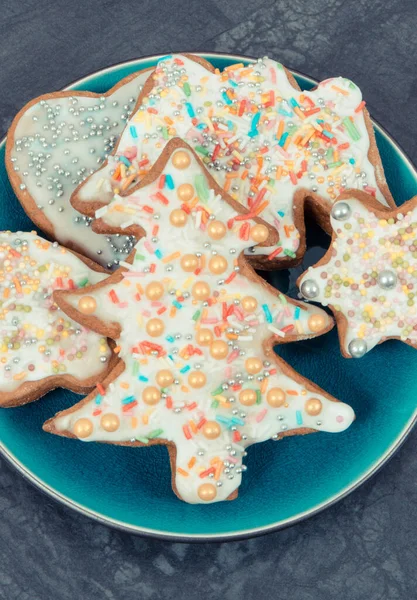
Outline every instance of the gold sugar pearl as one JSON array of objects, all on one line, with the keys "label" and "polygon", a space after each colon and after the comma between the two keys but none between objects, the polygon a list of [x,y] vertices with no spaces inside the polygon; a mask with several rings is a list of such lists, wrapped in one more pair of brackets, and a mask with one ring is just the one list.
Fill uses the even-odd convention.
[{"label": "gold sugar pearl", "polygon": [[250,235],[251,239],[256,243],[261,243],[267,240],[269,235],[269,231],[267,227],[265,225],[261,224],[257,224],[251,228]]},{"label": "gold sugar pearl", "polygon": [[187,213],[183,210],[179,208],[172,210],[169,217],[170,221],[170,222],[173,226],[178,227],[183,227],[187,223],[188,217]]},{"label": "gold sugar pearl", "polygon": [[194,388],[198,389],[204,387],[207,381],[206,375],[203,372],[199,371],[191,371],[188,377],[188,382],[191,387]]},{"label": "gold sugar pearl", "polygon": [[317,332],[322,331],[325,327],[327,323],[327,320],[324,314],[314,314],[309,317],[308,321],[308,325],[309,329],[313,332]]},{"label": "gold sugar pearl", "polygon": [[216,274],[221,274],[225,272],[227,268],[228,264],[226,258],[220,255],[215,255],[210,259],[209,264],[209,269],[211,273]]},{"label": "gold sugar pearl", "polygon": [[258,305],[257,299],[251,296],[245,296],[241,301],[241,305],[244,311],[247,312],[251,313],[255,311]]},{"label": "gold sugar pearl", "polygon": [[198,330],[196,334],[196,340],[199,345],[204,346],[210,345],[213,340],[213,334],[210,329],[203,328],[199,330]]},{"label": "gold sugar pearl", "polygon": [[202,281],[198,281],[193,285],[192,290],[192,294],[194,299],[201,301],[207,300],[210,296],[211,291],[209,286],[206,282]]},{"label": "gold sugar pearl", "polygon": [[217,240],[222,239],[225,235],[227,231],[226,225],[222,222],[218,220],[214,220],[210,221],[207,228],[207,232],[210,237]]},{"label": "gold sugar pearl", "polygon": [[162,388],[165,388],[171,385],[174,381],[174,377],[171,371],[167,369],[163,369],[159,371],[158,371],[156,375],[156,381],[158,385]]},{"label": "gold sugar pearl", "polygon": [[253,357],[246,359],[245,363],[245,367],[249,374],[255,374],[259,373],[262,369],[263,365],[262,361],[259,358]]},{"label": "gold sugar pearl", "polygon": [[145,404],[150,405],[154,405],[158,403],[160,401],[161,397],[161,392],[156,387],[152,386],[148,386],[146,387],[145,387],[142,393],[142,397]]},{"label": "gold sugar pearl", "polygon": [[284,405],[286,400],[286,393],[280,388],[272,388],[267,392],[267,396],[266,396],[268,404],[273,407],[276,408],[280,407]]},{"label": "gold sugar pearl", "polygon": [[165,327],[164,322],[160,319],[156,318],[152,318],[147,322],[146,326],[146,330],[148,334],[152,337],[158,337],[164,333]]},{"label": "gold sugar pearl", "polygon": [[183,270],[187,272],[191,272],[195,271],[198,265],[198,259],[195,255],[191,254],[184,254],[181,259],[180,264]]},{"label": "gold sugar pearl", "polygon": [[120,425],[120,420],[118,416],[116,414],[112,413],[106,413],[101,417],[100,424],[103,429],[108,432],[113,432],[119,429]]},{"label": "gold sugar pearl", "polygon": [[190,154],[185,151],[181,150],[178,150],[173,154],[172,159],[172,163],[175,168],[182,170],[188,168],[191,162]]},{"label": "gold sugar pearl", "polygon": [[155,281],[148,284],[145,289],[145,294],[148,299],[154,301],[158,300],[163,296],[164,292],[164,286],[159,282]]},{"label": "gold sugar pearl", "polygon": [[79,418],[75,423],[73,427],[73,432],[75,436],[82,439],[88,437],[92,434],[93,430],[93,424],[91,420],[87,418]]},{"label": "gold sugar pearl", "polygon": [[223,359],[228,355],[229,349],[227,343],[221,340],[216,340],[211,344],[210,349],[210,353],[213,358],[217,360],[219,360]]},{"label": "gold sugar pearl", "polygon": [[239,401],[242,405],[246,406],[250,406],[256,403],[257,397],[256,391],[251,389],[245,389],[247,390],[242,390],[239,394]]},{"label": "gold sugar pearl", "polygon": [[185,183],[180,185],[177,190],[177,196],[180,201],[185,202],[191,201],[193,197],[195,192],[193,186],[190,184]]},{"label": "gold sugar pearl", "polygon": [[204,436],[208,439],[215,439],[219,437],[221,433],[221,428],[219,424],[215,421],[207,421],[204,425],[202,429],[202,432]]},{"label": "gold sugar pearl", "polygon": [[81,297],[78,303],[78,308],[80,312],[86,315],[90,315],[94,313],[95,312],[97,307],[97,303],[94,297],[90,296],[84,296],[82,297]]},{"label": "gold sugar pearl", "polygon": [[306,401],[304,408],[308,415],[312,416],[316,416],[320,414],[322,410],[322,403],[320,399],[316,398],[313,397]]},{"label": "gold sugar pearl", "polygon": [[215,485],[210,483],[204,483],[198,487],[198,495],[201,500],[208,502],[214,500],[217,494],[217,491]]}]

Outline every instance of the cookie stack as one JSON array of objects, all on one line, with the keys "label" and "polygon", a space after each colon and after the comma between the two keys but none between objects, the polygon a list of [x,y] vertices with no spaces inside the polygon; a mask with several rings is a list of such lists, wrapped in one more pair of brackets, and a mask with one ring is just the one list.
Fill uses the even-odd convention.
[{"label": "cookie stack", "polygon": [[357,85],[343,78],[327,79],[311,91],[301,91],[291,74],[279,63],[265,58],[253,63],[231,65],[221,72],[199,56],[174,54],[160,59],[155,68],[132,74],[102,96],[86,92],[54,92],[31,101],[15,118],[7,139],[6,164],[11,183],[26,213],[53,242],[24,232],[0,234],[0,293],[1,335],[0,406],[16,406],[35,400],[58,385],[90,395],[45,423],[44,430],[70,438],[134,446],[167,445],[171,461],[173,491],[188,503],[210,503],[237,497],[247,447],[257,442],[316,431],[342,432],[355,420],[353,410],[305,379],[274,353],[273,346],[325,334],[333,327],[333,319],[319,307],[289,298],[270,286],[254,269],[280,269],[295,266],[306,252],[304,210],[308,209],[323,229],[333,235],[328,253],[298,280],[302,297],[330,307],[335,314],[343,356],[359,358],[386,338],[395,337],[415,346],[417,337],[414,283],[417,275],[417,220],[413,201],[396,209],[384,176],[368,112]]}]

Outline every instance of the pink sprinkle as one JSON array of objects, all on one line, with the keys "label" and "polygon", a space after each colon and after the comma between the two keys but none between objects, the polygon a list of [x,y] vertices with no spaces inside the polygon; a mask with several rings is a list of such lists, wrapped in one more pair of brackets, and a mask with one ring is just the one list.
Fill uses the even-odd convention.
[{"label": "pink sprinkle", "polygon": [[239,352],[238,350],[235,350],[228,356],[227,360],[228,365],[229,364],[238,358],[239,354]]},{"label": "pink sprinkle", "polygon": [[263,420],[267,413],[267,409],[265,407],[264,409],[260,411],[256,417],[256,422],[261,422]]},{"label": "pink sprinkle", "polygon": [[142,315],[145,317],[151,317],[151,312],[148,310],[144,310],[143,312],[142,310]]},{"label": "pink sprinkle", "polygon": [[136,271],[125,271],[121,274],[126,278],[135,277],[144,277],[145,275],[145,273]]},{"label": "pink sprinkle", "polygon": [[229,456],[228,459],[228,461],[233,463],[236,464],[238,463],[238,459],[235,457]]},{"label": "pink sprinkle", "polygon": [[274,68],[272,67],[270,67],[271,80],[273,84],[276,84],[276,73]]},{"label": "pink sprinkle", "polygon": [[283,156],[287,159],[291,158],[290,157],[289,153],[282,148],[281,146],[277,145],[275,147],[281,154]]},{"label": "pink sprinkle", "polygon": [[120,307],[118,308],[124,308],[128,307],[128,302],[119,302],[118,306]]},{"label": "pink sprinkle", "polygon": [[152,254],[154,253],[154,250],[152,246],[148,240],[147,239],[144,243],[144,246],[149,253]]},{"label": "pink sprinkle", "polygon": [[339,414],[336,418],[336,420],[339,424],[340,423],[344,422],[344,417],[340,415]]},{"label": "pink sprinkle", "polygon": [[243,312],[239,307],[235,306],[234,307],[234,313],[238,319],[239,320],[241,321],[244,320],[244,316]]}]

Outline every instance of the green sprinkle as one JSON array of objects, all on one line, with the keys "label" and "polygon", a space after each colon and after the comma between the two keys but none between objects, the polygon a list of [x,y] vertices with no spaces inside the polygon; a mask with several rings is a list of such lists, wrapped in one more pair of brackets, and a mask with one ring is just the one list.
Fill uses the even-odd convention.
[{"label": "green sprinkle", "polygon": [[202,146],[196,146],[195,149],[198,153],[205,155],[203,156],[207,156],[209,155],[209,151],[205,148]]},{"label": "green sprinkle", "polygon": [[80,280],[79,284],[78,282],[78,287],[82,287],[81,288],[86,286],[89,282],[89,281],[88,277],[83,278],[85,279]]},{"label": "green sprinkle", "polygon": [[196,176],[194,181],[196,190],[198,196],[202,202],[207,202],[209,198],[209,189],[207,183],[206,177],[202,174]]},{"label": "green sprinkle", "polygon": [[166,127],[162,127],[162,134],[164,139],[167,140],[169,139],[168,128],[168,127],[164,126]]},{"label": "green sprinkle", "polygon": [[190,96],[191,95],[191,91],[190,86],[188,83],[189,82],[184,82],[183,86],[183,90],[186,96]]},{"label": "green sprinkle", "polygon": [[222,386],[220,386],[213,391],[211,393],[212,396],[216,396],[223,393],[223,389]]},{"label": "green sprinkle", "polygon": [[358,131],[355,126],[349,118],[350,117],[346,117],[342,120],[346,130],[353,141],[358,141],[361,137],[360,133]]},{"label": "green sprinkle", "polygon": [[145,260],[145,256],[136,252],[135,256],[135,260],[141,260],[141,261]]},{"label": "green sprinkle", "polygon": [[256,400],[256,404],[261,404],[262,400],[261,394],[260,390],[256,390],[257,399]]},{"label": "green sprinkle", "polygon": [[149,433],[148,436],[149,439],[153,439],[159,436],[163,433],[163,429],[156,429]]},{"label": "green sprinkle", "polygon": [[336,161],[338,162],[334,162],[330,163],[327,165],[329,169],[332,169],[340,166],[344,163],[341,161]]},{"label": "green sprinkle", "polygon": [[284,249],[284,254],[287,256],[294,258],[296,257],[296,254],[292,251],[288,249]]},{"label": "green sprinkle", "polygon": [[200,310],[197,310],[194,314],[192,318],[192,320],[196,321],[200,318],[201,312]]},{"label": "green sprinkle", "polygon": [[218,400],[214,400],[211,405],[211,408],[216,409],[217,409],[219,405],[219,401]]},{"label": "green sprinkle", "polygon": [[135,438],[136,440],[142,442],[140,443],[147,444],[149,441],[149,439],[145,437],[144,437],[139,436]]}]

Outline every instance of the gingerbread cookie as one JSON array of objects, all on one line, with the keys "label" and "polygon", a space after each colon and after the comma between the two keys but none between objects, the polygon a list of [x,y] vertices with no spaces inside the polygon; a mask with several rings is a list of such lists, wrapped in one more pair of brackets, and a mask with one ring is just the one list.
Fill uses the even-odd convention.
[{"label": "gingerbread cookie", "polygon": [[241,64],[229,66],[222,74],[200,59],[175,54],[161,60],[142,91],[137,106],[120,139],[113,156],[75,191],[71,201],[78,210],[91,216],[98,207],[112,200],[113,192],[125,196],[132,182],[139,180],[154,163],[170,139],[180,137],[192,146],[221,187],[253,213],[260,216],[279,231],[279,241],[272,247],[249,248],[250,252],[258,256],[254,263],[257,267],[270,268],[277,261],[296,262],[305,251],[303,212],[304,201],[308,198],[319,219],[325,224],[327,218],[326,209],[345,188],[358,188],[373,194],[382,205],[395,206],[386,183],[369,116],[359,88],[352,82],[340,77],[322,82],[312,91],[301,92],[293,77],[282,65],[266,58],[248,66]]},{"label": "gingerbread cookie", "polygon": [[342,354],[346,357],[360,358],[378,344],[390,338],[398,339],[417,348],[417,305],[416,301],[417,253],[417,196],[393,211],[382,211],[373,198],[360,195],[345,194],[333,207],[331,213],[331,223],[333,230],[332,242],[326,255],[315,265],[307,270],[299,280],[300,290],[304,297],[330,307],[334,313],[338,327]]},{"label": "gingerbread cookie", "polygon": [[58,414],[44,425],[46,431],[87,441],[97,441],[134,446],[168,445],[173,473],[173,489],[181,499],[191,503],[208,503],[236,497],[244,467],[242,460],[249,445],[272,438],[318,431],[336,432],[345,430],[355,417],[352,408],[334,399],[297,373],[273,352],[273,344],[308,338],[328,331],[332,326],[331,318],[323,311],[285,297],[262,280],[249,265],[242,251],[256,243],[272,244],[276,232],[225,194],[208,173],[194,151],[180,140],[173,140],[166,147],[153,170],[123,201],[112,214],[119,215],[119,221],[136,235],[144,235],[136,245],[132,264],[125,264],[106,280],[82,290],[56,292],[54,296],[60,307],[70,316],[101,334],[117,339],[117,352],[123,361],[96,390],[75,406]]},{"label": "gingerbread cookie", "polygon": [[59,289],[77,289],[103,280],[107,274],[91,261],[77,256],[55,243],[51,243],[37,236],[36,232],[0,232],[0,407],[18,406],[37,399],[47,392],[57,387],[64,387],[79,393],[86,393],[115,366],[115,361],[105,338],[75,323],[59,310],[52,297],[53,291]]},{"label": "gingerbread cookie", "polygon": [[107,238],[96,235],[90,228],[91,219],[81,215],[70,205],[69,199],[76,186],[98,168],[112,150],[127,120],[150,71],[146,70],[126,77],[107,93],[100,95],[87,92],[67,91],[48,94],[32,100],[18,113],[8,133],[6,152],[6,164],[10,180],[18,199],[33,222],[52,238],[110,268],[130,252],[135,241],[121,236]]}]

